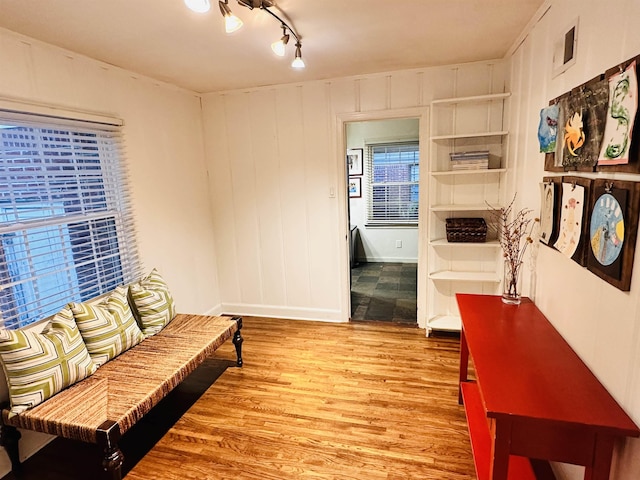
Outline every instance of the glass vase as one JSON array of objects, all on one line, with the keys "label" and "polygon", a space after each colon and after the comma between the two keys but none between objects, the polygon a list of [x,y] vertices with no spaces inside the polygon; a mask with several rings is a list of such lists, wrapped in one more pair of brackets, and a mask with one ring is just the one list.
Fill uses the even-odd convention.
[{"label": "glass vase", "polygon": [[523,262],[515,263],[505,261],[504,266],[503,287],[502,300],[505,304],[518,305],[521,301],[521,287],[520,268]]}]

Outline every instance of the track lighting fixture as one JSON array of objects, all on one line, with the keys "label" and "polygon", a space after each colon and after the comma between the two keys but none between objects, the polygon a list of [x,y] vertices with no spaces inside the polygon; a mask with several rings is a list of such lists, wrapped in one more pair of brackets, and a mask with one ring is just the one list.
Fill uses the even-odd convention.
[{"label": "track lighting fixture", "polygon": [[[301,38],[290,25],[286,23],[283,19],[271,10],[275,5],[273,0],[237,0],[238,4],[251,10],[258,8],[266,12],[280,22],[283,33],[282,37],[271,45],[273,52],[277,55],[283,57],[286,52],[286,46],[290,39],[290,33],[295,39],[295,56],[291,66],[296,69],[300,69],[305,68],[305,64],[302,59],[301,46]],[[238,17],[233,14],[228,4],[228,0],[219,0],[219,7],[225,21],[225,32],[230,33],[234,32],[242,27],[243,23]],[[210,0],[184,0],[185,4],[194,11],[201,13],[207,12],[210,8]]]}]

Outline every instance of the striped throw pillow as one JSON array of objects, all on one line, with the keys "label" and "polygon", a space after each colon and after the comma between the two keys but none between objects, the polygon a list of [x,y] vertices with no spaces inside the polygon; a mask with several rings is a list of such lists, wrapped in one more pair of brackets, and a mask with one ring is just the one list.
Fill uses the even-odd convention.
[{"label": "striped throw pillow", "polygon": [[176,315],[175,303],[166,283],[155,268],[149,275],[138,282],[129,286],[129,297],[134,311],[141,327],[142,331],[145,336],[150,336],[155,334],[162,330]]},{"label": "striped throw pillow", "polygon": [[100,366],[137,344],[144,338],[135,320],[127,301],[127,290],[123,287],[117,287],[109,296],[97,304],[85,303],[71,303],[70,306],[81,334],[87,347],[89,354],[95,363]]},{"label": "striped throw pillow", "polygon": [[0,329],[0,359],[8,382],[12,414],[18,414],[41,403],[55,394],[94,373],[97,367],[90,357],[70,310],[65,308],[53,317],[41,333],[31,330],[14,330]]}]

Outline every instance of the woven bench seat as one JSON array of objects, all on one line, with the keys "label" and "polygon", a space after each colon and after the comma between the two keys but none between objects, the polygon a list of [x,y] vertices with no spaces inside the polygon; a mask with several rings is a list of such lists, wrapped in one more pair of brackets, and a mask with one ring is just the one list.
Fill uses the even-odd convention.
[{"label": "woven bench seat", "polygon": [[[241,318],[178,314],[161,332],[144,340],[140,343],[99,368],[94,374],[31,409],[12,416],[7,408],[2,410],[2,430],[1,441],[11,457],[13,469],[19,468],[17,445],[19,436],[16,427],[101,445],[105,452],[103,463],[108,478],[120,479],[123,456],[117,446],[120,436],[126,432],[193,371],[224,342],[232,337],[236,346],[238,366],[242,366],[240,330],[242,326]],[[15,443],[15,452],[11,452],[12,434],[16,436]]]}]

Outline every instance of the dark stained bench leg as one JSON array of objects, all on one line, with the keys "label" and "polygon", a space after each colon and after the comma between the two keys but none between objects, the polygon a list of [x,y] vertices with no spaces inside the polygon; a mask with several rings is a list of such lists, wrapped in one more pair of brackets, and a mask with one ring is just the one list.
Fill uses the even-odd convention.
[{"label": "dark stained bench leg", "polygon": [[241,335],[242,323],[242,317],[234,317],[233,320],[235,320],[238,326],[237,332],[236,330],[232,341],[235,346],[237,355],[237,367],[243,367],[242,351],[242,347],[243,339]]},{"label": "dark stained bench leg", "polygon": [[106,421],[97,429],[97,444],[103,448],[104,455],[102,465],[105,472],[105,480],[122,480],[122,475],[121,468],[124,460],[124,456],[118,447],[117,443],[121,436],[119,426],[116,422],[110,421]]},{"label": "dark stained bench leg", "polygon": [[0,443],[5,449],[11,462],[13,472],[17,475],[20,473],[22,466],[19,454],[19,441],[21,437],[21,434],[16,427],[4,424],[1,420],[2,416],[0,412]]}]

